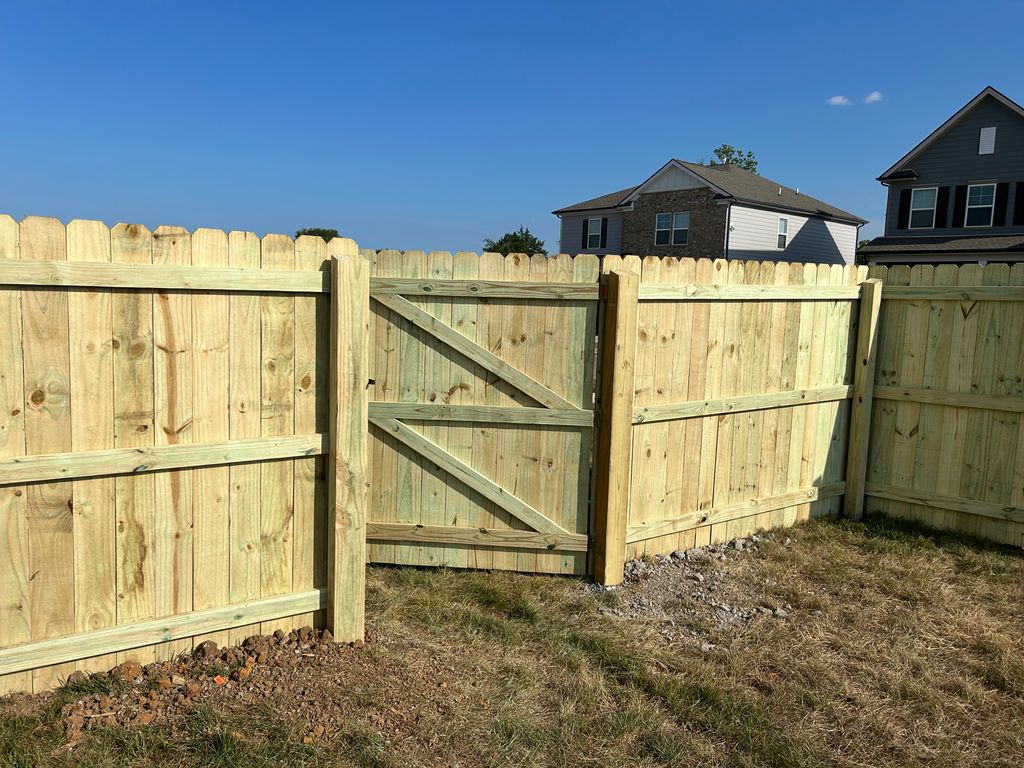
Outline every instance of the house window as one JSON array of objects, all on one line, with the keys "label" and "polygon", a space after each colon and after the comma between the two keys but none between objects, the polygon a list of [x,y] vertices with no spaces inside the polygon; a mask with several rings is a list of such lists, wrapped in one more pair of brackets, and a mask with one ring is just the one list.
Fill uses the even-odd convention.
[{"label": "house window", "polygon": [[994,213],[995,184],[968,185],[967,203],[964,227],[991,227]]},{"label": "house window", "polygon": [[996,134],[996,127],[984,127],[980,131],[978,155],[993,154],[994,150]]},{"label": "house window", "polygon": [[788,231],[788,217],[779,217],[778,221],[777,238],[777,248],[783,250],[787,247]]},{"label": "house window", "polygon": [[927,229],[934,228],[935,224],[937,193],[937,188],[917,188],[912,190],[911,197],[911,208],[909,224],[909,229]]},{"label": "house window", "polygon": [[656,214],[655,244],[659,246],[676,245],[686,245],[688,241],[689,212],[676,212],[674,213],[660,213]]},{"label": "house window", "polygon": [[587,231],[586,246],[588,249],[601,247],[601,242],[602,218],[590,218],[586,220],[586,233]]}]

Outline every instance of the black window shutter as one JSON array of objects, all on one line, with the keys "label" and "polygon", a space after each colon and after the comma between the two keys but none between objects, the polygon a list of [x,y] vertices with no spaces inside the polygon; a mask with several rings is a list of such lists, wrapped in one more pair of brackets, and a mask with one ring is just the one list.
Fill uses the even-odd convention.
[{"label": "black window shutter", "polygon": [[949,186],[939,187],[937,197],[935,219],[935,229],[945,228],[947,224],[947,220],[949,201]]},{"label": "black window shutter", "polygon": [[960,228],[964,227],[966,209],[967,189],[967,185],[958,185],[955,189],[953,216],[953,220],[950,226],[953,228]]},{"label": "black window shutter", "polygon": [[1006,220],[1006,214],[1009,185],[1007,182],[997,184],[994,204],[993,221],[993,226],[1005,226]]},{"label": "black window shutter", "polygon": [[603,249],[607,247],[607,230],[608,218],[601,218],[601,226],[600,247]]},{"label": "black window shutter", "polygon": [[898,221],[897,226],[898,229],[908,229],[909,223],[911,203],[911,189],[903,189],[900,191]]},{"label": "black window shutter", "polygon": [[589,218],[584,218],[582,228],[582,243],[581,247],[586,250],[588,246]]},{"label": "black window shutter", "polygon": [[1013,218],[1013,226],[1024,226],[1024,181],[1016,182],[1014,211]]}]

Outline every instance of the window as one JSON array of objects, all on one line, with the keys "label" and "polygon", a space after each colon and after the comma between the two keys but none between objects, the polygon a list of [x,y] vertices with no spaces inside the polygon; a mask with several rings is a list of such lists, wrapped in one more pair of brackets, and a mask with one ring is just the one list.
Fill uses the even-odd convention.
[{"label": "window", "polygon": [[660,213],[656,214],[655,245],[659,246],[676,245],[686,245],[688,241],[689,212],[676,212],[674,213]]},{"label": "window", "polygon": [[996,133],[996,127],[984,127],[980,131],[978,155],[993,154],[994,152]]},{"label": "window", "polygon": [[602,218],[590,218],[585,221],[586,231],[586,248],[601,248],[601,241]]},{"label": "window", "polygon": [[911,207],[909,225],[909,229],[927,229],[934,228],[935,222],[937,195],[938,188],[917,188],[912,190],[911,197]]},{"label": "window", "polygon": [[968,185],[966,212],[964,227],[991,227],[994,213],[995,184]]},{"label": "window", "polygon": [[787,245],[788,231],[788,217],[779,217],[777,233],[777,248],[781,250],[785,249]]}]

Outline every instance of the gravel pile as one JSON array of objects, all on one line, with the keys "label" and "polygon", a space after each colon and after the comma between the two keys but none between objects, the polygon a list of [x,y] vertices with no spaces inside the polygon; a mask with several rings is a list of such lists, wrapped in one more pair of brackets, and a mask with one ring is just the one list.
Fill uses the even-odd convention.
[{"label": "gravel pile", "polygon": [[[755,554],[773,535],[766,533],[709,546],[629,561],[625,564],[623,584],[613,587],[590,586],[590,590],[609,592],[606,602],[599,610],[603,615],[652,622],[658,625],[659,633],[669,641],[691,640],[705,652],[717,647],[711,640],[723,634],[745,630],[760,620],[788,620],[793,610],[791,605],[771,599],[771,585],[751,583],[750,578],[739,578],[734,575],[735,565]],[[781,540],[783,546],[792,545],[789,537]]]}]

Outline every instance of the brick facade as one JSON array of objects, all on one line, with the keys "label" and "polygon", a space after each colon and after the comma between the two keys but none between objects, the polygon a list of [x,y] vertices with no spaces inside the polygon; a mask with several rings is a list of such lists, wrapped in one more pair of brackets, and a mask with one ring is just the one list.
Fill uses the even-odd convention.
[{"label": "brick facade", "polygon": [[[623,212],[622,253],[643,256],[649,255],[700,258],[721,258],[724,254],[725,237],[728,206],[714,202],[714,192],[706,188],[640,194],[634,204],[634,210]],[[655,246],[655,223],[657,213],[671,213],[689,211],[688,243],[684,246]]]}]

